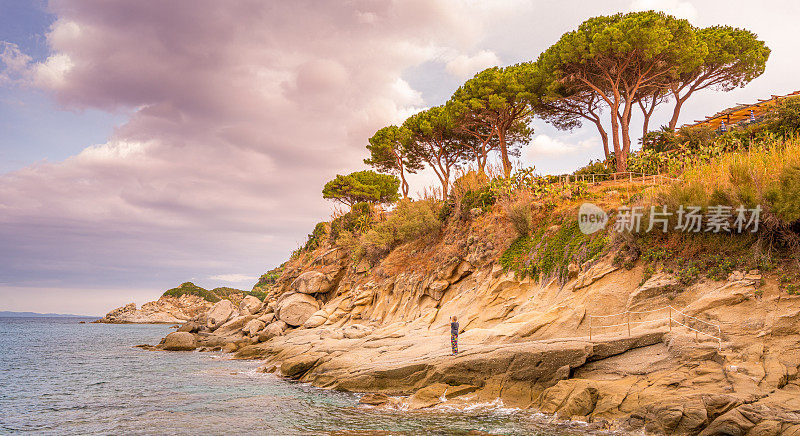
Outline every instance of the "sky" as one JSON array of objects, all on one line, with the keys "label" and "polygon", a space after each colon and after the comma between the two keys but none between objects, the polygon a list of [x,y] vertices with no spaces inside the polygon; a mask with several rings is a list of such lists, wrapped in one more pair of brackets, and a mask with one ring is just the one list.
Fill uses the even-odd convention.
[{"label": "sky", "polygon": [[[773,50],[765,73],[747,86],[727,93],[707,91],[691,98],[684,107],[681,122],[690,122],[732,105],[798,90],[795,25],[800,19],[800,3],[795,1],[637,0],[594,1],[560,0],[475,1],[471,0],[231,1],[193,0],[164,2],[102,0],[0,1],[0,310],[31,311],[98,315],[132,301],[141,304],[188,280],[206,288],[229,286],[249,290],[261,274],[285,261],[318,222],[329,219],[333,205],[320,197],[323,184],[338,174],[364,169],[367,139],[378,129],[425,108],[444,103],[458,86],[483,68],[531,60],[588,17],[634,10],[662,10],[702,26],[724,24],[751,29]],[[533,142],[525,148],[518,165],[533,166],[543,175],[570,172],[603,155],[600,140],[591,125],[565,133],[535,119]],[[410,179],[412,193],[434,185],[436,180],[425,171]],[[666,104],[654,117],[651,126],[665,125],[670,108]]]}]

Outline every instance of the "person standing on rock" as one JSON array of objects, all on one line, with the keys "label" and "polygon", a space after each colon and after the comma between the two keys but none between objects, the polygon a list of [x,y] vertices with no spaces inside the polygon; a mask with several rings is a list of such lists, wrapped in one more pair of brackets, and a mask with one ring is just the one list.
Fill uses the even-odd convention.
[{"label": "person standing on rock", "polygon": [[451,321],[450,325],[451,329],[451,337],[452,355],[458,355],[458,346],[457,341],[458,343],[459,324],[456,315],[451,316]]}]

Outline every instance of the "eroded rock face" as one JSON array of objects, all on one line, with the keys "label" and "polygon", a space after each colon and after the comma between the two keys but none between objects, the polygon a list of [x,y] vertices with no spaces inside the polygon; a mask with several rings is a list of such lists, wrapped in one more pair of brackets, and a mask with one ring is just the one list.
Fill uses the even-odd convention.
[{"label": "eroded rock face", "polygon": [[165,337],[161,348],[170,351],[190,351],[197,348],[197,342],[194,335],[188,332],[174,332],[169,334]]},{"label": "eroded rock face", "polygon": [[207,314],[208,321],[206,326],[212,330],[219,328],[221,326],[234,316],[235,308],[233,304],[230,300],[224,299],[216,303]]},{"label": "eroded rock face", "polygon": [[306,294],[328,293],[333,287],[333,282],[324,273],[316,271],[309,271],[301,274],[292,282],[291,289],[295,292]]},{"label": "eroded rock face", "polygon": [[670,274],[662,273],[658,273],[649,278],[645,283],[634,291],[630,296],[627,305],[628,308],[633,308],[645,301],[663,295],[670,293],[680,284],[678,278]]},{"label": "eroded rock face", "polygon": [[296,327],[301,325],[306,321],[319,309],[319,305],[316,299],[307,294],[301,293],[294,293],[283,298],[279,301],[278,308],[279,319],[291,326]]}]

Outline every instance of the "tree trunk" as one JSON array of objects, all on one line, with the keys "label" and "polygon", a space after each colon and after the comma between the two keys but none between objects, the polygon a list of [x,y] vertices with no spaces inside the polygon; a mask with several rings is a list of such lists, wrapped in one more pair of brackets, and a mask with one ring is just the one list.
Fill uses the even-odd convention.
[{"label": "tree trunk", "polygon": [[401,188],[403,196],[403,200],[408,198],[408,194],[409,186],[407,182],[405,177],[403,165],[401,160],[400,164],[399,169],[401,181]]},{"label": "tree trunk", "polygon": [[498,129],[498,136],[500,149],[504,172],[506,178],[510,177],[511,171],[511,163],[508,154],[505,138],[505,133],[502,129]]},{"label": "tree trunk", "polygon": [[681,109],[682,105],[685,101],[685,99],[688,95],[683,98],[678,98],[676,94],[676,101],[672,117],[669,123],[669,128],[674,131],[676,128]]},{"label": "tree trunk", "polygon": [[595,124],[600,134],[603,144],[605,158],[608,159],[610,158],[609,144],[609,140],[608,135],[604,128],[603,129],[602,122],[598,119],[592,119],[591,121]]},{"label": "tree trunk", "polygon": [[612,135],[612,139],[616,163],[616,171],[621,172],[625,171],[626,165],[623,161],[621,150],[619,134],[619,116],[618,112],[619,104],[616,100],[610,109]]}]

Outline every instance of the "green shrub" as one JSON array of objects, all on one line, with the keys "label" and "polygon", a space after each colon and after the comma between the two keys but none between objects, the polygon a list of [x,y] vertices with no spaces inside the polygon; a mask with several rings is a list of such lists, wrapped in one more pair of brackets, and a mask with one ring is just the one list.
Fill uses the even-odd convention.
[{"label": "green shrub", "polygon": [[460,206],[460,218],[465,219],[469,218],[470,216],[469,212],[474,208],[479,208],[485,211],[489,211],[496,201],[496,197],[488,185],[482,187],[475,190],[466,191],[463,195]]},{"label": "green shrub", "polygon": [[328,228],[327,223],[323,222],[319,222],[315,227],[311,234],[309,234],[307,240],[302,249],[302,250],[307,251],[312,251],[319,247],[328,233]]},{"label": "green shrub", "polygon": [[762,122],[764,129],[772,133],[788,137],[796,134],[800,129],[800,97],[789,97],[791,98],[782,99],[778,104],[776,108],[771,110],[764,115]]},{"label": "green shrub", "polygon": [[602,253],[608,244],[609,240],[606,234],[599,232],[592,235],[585,235],[580,230],[576,219],[568,219],[559,226],[558,230],[551,234],[547,234],[548,224],[541,224],[532,237],[526,234],[518,237],[500,257],[500,263],[506,271],[513,271],[520,277],[531,277],[535,279],[557,277],[562,284],[568,280],[568,267],[570,263],[580,264],[596,260]]},{"label": "green shrub", "polygon": [[409,241],[435,237],[441,229],[442,224],[438,217],[439,213],[437,201],[431,199],[414,201],[403,199],[385,220],[376,224],[362,236],[358,242],[361,253],[373,262],[389,253],[394,248]]},{"label": "green shrub", "polygon": [[350,232],[360,234],[369,229],[373,222],[371,206],[367,203],[357,203],[352,206],[350,211],[336,218],[331,222],[329,235],[331,242],[336,242],[344,232]]},{"label": "green shrub", "polygon": [[770,190],[767,194],[767,198],[774,213],[778,215],[784,223],[791,224],[800,220],[800,165],[785,166],[782,170],[777,183]]},{"label": "green shrub", "polygon": [[503,209],[506,216],[513,226],[519,236],[529,235],[532,231],[534,218],[533,215],[530,197],[525,195],[521,195],[504,205]]},{"label": "green shrub", "polygon": [[185,282],[179,286],[168,290],[162,296],[171,296],[177,298],[183,295],[196,295],[210,302],[215,303],[221,300],[220,296],[213,292],[200,287],[190,282]]}]

